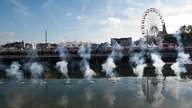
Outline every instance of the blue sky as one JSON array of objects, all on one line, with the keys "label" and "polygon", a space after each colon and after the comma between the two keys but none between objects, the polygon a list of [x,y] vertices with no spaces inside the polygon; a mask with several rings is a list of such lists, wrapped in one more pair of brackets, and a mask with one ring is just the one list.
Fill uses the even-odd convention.
[{"label": "blue sky", "polygon": [[111,38],[118,38],[131,37],[135,40],[141,38],[141,18],[143,13],[149,8],[154,7],[158,9],[162,14],[166,24],[167,30],[169,33],[173,33],[182,25],[192,25],[192,4],[191,0],[0,0],[0,44],[7,43],[5,42],[19,41],[23,40],[31,43],[36,42],[44,42],[45,40],[44,33],[46,29],[48,32],[48,42],[57,43],[67,41],[89,41],[98,43],[105,42],[109,42]]}]

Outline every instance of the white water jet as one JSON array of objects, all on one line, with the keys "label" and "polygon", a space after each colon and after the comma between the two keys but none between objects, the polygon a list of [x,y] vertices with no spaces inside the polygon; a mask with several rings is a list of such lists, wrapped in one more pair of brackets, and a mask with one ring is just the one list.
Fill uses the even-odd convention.
[{"label": "white water jet", "polygon": [[93,79],[92,80],[93,76],[96,76],[96,74],[90,67],[88,63],[89,62],[85,62],[85,72],[84,76],[88,81],[92,81]]},{"label": "white water jet", "polygon": [[189,54],[185,54],[184,51],[180,51],[182,52],[178,52],[178,56],[176,60],[176,62],[171,65],[171,69],[173,70],[176,75],[178,79],[181,79],[180,74],[183,73],[187,72],[186,67],[185,68],[184,64],[188,64],[192,63],[190,59],[190,58]]},{"label": "white water jet", "polygon": [[89,81],[91,82],[94,80],[91,78],[97,74],[91,69],[89,64],[88,61],[90,59],[91,55],[91,50],[89,44],[86,49],[84,46],[81,46],[79,50],[78,51],[78,52],[80,56],[81,58],[82,56],[82,59],[80,63],[81,63],[80,66],[80,70],[84,73],[84,77]]},{"label": "white water jet", "polygon": [[31,78],[34,79],[40,79],[42,74],[44,70],[43,66],[40,64],[36,62],[32,62],[34,63],[31,63],[31,65],[29,69],[30,69],[31,73]]},{"label": "white water jet", "polygon": [[56,63],[56,67],[67,79],[68,80],[69,80],[68,71],[68,66],[67,68],[68,63],[64,60],[65,61],[60,61]]},{"label": "white water jet", "polygon": [[130,47],[129,54],[130,52],[130,57],[129,61],[133,69],[133,73],[137,75],[137,79],[141,79],[143,76],[144,70],[147,65],[146,65],[144,56],[145,54],[145,50],[147,46],[146,41],[148,40],[145,38],[143,38],[139,40],[139,44],[137,46],[140,50],[140,52],[133,52],[135,51],[131,48]]},{"label": "white water jet", "polygon": [[83,72],[84,76],[84,79],[85,77],[88,81],[92,82],[93,80],[93,76],[96,76],[96,73],[91,69],[89,64],[87,60],[83,59],[81,62],[80,68],[82,69],[79,69]]},{"label": "white water jet", "polygon": [[138,79],[141,79],[143,77],[143,73],[144,69],[146,66],[146,64],[140,64],[136,66],[137,67],[133,69],[134,73],[136,74]]},{"label": "white water jet", "polygon": [[177,40],[179,46],[178,47],[176,50],[177,50],[177,56],[178,56],[176,60],[176,62],[171,65],[171,69],[173,70],[176,75],[178,79],[181,79],[180,74],[183,73],[187,72],[186,67],[185,68],[184,64],[191,64],[192,62],[190,59],[190,55],[185,53],[184,51],[184,47],[182,41],[181,43],[181,38],[180,34],[183,32],[180,30],[179,31],[178,30],[174,36]]},{"label": "white water jet", "polygon": [[137,75],[137,79],[141,79],[143,76],[144,69],[147,65],[146,66],[145,61],[142,53],[141,52],[139,53],[134,53],[132,57],[130,59],[131,62],[135,63],[135,65],[137,66],[133,67],[133,72]]},{"label": "white water jet", "polygon": [[105,71],[107,76],[110,78],[115,78],[116,77],[114,73],[114,68],[115,70],[116,66],[114,62],[114,59],[112,57],[108,57],[105,63],[103,64],[102,65],[102,71]]},{"label": "white water jet", "polygon": [[179,63],[181,62],[176,62],[171,65],[171,69],[173,70],[176,75],[176,77],[180,80],[181,79],[180,75],[181,73],[185,73],[186,71],[186,69],[184,65],[182,64]]},{"label": "white water jet", "polygon": [[162,60],[160,55],[156,53],[152,53],[151,56],[153,63],[154,68],[155,66],[155,72],[157,75],[158,79],[162,79],[163,78],[163,74],[162,71],[163,67],[165,64]]},{"label": "white water jet", "polygon": [[23,78],[23,74],[21,70],[19,70],[21,66],[18,62],[12,62],[12,63],[9,68],[5,70],[7,74],[7,76],[17,79],[19,81],[21,81]]},{"label": "white water jet", "polygon": [[107,60],[102,64],[102,71],[106,72],[106,76],[110,78],[108,79],[111,79],[115,81],[116,79],[117,81],[117,77],[116,77],[114,69],[116,68],[116,66],[114,62],[116,61],[114,60],[120,60],[123,56],[123,52],[122,54],[123,47],[121,46],[116,42],[113,46],[113,50],[112,51],[108,56]]},{"label": "white water jet", "polygon": [[59,44],[57,48],[58,52],[59,50],[59,55],[62,60],[62,61],[57,62],[55,67],[67,78],[67,83],[71,82],[70,81],[68,74],[68,61],[67,63],[66,58],[68,54],[67,50],[65,49],[63,44]]}]

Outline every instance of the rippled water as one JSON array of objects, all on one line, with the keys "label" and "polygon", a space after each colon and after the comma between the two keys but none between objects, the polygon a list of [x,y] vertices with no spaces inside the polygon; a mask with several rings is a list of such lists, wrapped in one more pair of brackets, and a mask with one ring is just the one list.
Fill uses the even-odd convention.
[{"label": "rippled water", "polygon": [[66,83],[66,80],[58,79],[53,79],[47,80],[46,79],[47,83],[41,80],[37,81],[29,80],[25,80],[25,82],[18,82],[14,80],[10,80],[6,81],[1,80],[0,85],[0,107],[3,108],[113,108],[111,107],[118,108],[151,108],[155,107],[162,108],[160,107],[169,108],[191,108],[192,106],[191,99],[192,101],[192,81],[189,79],[178,80],[174,77],[165,77],[162,82],[153,77],[145,77],[141,80],[137,80],[136,77],[121,77],[118,81],[114,82],[105,78],[98,78],[94,80],[94,83],[91,83],[84,79],[71,79],[70,83]]}]

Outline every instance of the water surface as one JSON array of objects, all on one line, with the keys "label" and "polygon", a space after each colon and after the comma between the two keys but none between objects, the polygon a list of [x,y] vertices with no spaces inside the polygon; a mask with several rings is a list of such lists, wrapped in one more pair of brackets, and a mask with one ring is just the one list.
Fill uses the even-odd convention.
[{"label": "water surface", "polygon": [[149,108],[191,108],[192,106],[191,99],[192,101],[192,81],[189,79],[185,79],[179,80],[174,77],[164,77],[163,81],[159,81],[154,77],[145,77],[141,80],[137,80],[136,77],[122,77],[116,82],[111,81],[104,78],[96,78],[93,84],[84,79],[71,79],[70,83],[66,83],[66,80],[60,79],[53,79],[47,80],[47,84],[42,81],[35,82],[32,80],[25,80],[25,83],[22,83],[15,80],[1,81],[0,88],[0,107],[3,108],[114,108],[144,108],[142,107]]}]

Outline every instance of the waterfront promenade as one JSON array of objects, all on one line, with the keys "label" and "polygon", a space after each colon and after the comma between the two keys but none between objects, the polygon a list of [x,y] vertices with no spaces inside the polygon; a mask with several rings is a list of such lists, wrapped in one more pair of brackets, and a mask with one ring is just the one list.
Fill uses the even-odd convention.
[{"label": "waterfront promenade", "polygon": [[[0,53],[0,58],[3,63],[10,63],[13,61],[20,61],[32,59],[36,59],[42,61],[46,61],[49,63],[53,64],[58,61],[60,61],[60,52],[55,49],[46,49],[42,50],[1,50]],[[163,61],[166,62],[175,62],[175,60],[177,57],[177,50],[174,48],[162,48],[164,49],[153,48],[143,49],[135,48],[133,49],[125,49],[121,50],[122,54],[123,54],[123,58],[120,60],[119,61],[123,63],[128,63],[130,55],[134,53],[137,53],[141,51],[145,52],[143,53],[146,58],[146,61],[150,62],[150,53],[154,52],[158,52],[161,56]],[[98,50],[92,49],[90,53],[91,57],[90,62],[94,64],[95,63],[103,63],[111,52],[112,52],[112,49],[104,50]],[[81,58],[78,53],[78,49],[72,50],[71,49],[66,51],[66,58],[64,59],[71,61],[75,60],[80,60]],[[185,53],[190,55],[190,59],[192,56],[192,49],[190,48],[186,48],[184,49]]]}]

